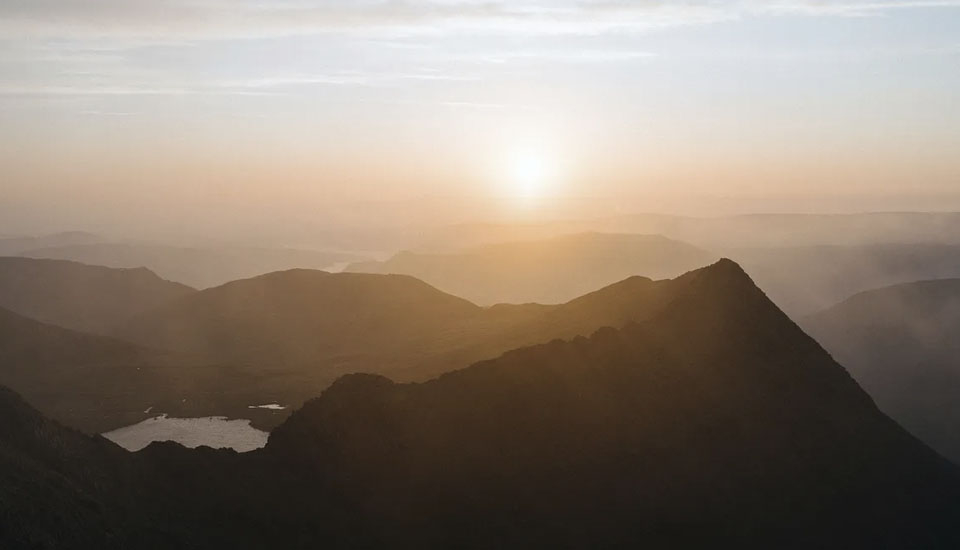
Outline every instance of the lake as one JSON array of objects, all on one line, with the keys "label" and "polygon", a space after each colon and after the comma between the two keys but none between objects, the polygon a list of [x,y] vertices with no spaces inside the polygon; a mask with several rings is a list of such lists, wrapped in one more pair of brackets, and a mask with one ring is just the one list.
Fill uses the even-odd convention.
[{"label": "lake", "polygon": [[229,420],[225,417],[217,416],[194,418],[182,418],[168,417],[166,414],[150,418],[136,424],[101,434],[106,438],[131,451],[137,451],[156,441],[173,441],[187,447],[208,446],[214,448],[231,448],[239,452],[246,452],[265,446],[269,433],[252,427],[248,419],[237,419]]}]

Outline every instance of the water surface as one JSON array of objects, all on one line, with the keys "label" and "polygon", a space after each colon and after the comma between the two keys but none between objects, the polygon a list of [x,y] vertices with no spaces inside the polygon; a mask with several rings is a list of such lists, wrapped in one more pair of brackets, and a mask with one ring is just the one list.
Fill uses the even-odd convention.
[{"label": "water surface", "polygon": [[192,418],[173,418],[165,414],[147,419],[139,423],[101,434],[129,451],[137,451],[156,441],[173,441],[190,448],[205,446],[216,448],[231,448],[239,452],[244,452],[263,447],[267,443],[268,432],[253,428],[248,419],[239,419],[229,420],[225,417],[219,416]]}]

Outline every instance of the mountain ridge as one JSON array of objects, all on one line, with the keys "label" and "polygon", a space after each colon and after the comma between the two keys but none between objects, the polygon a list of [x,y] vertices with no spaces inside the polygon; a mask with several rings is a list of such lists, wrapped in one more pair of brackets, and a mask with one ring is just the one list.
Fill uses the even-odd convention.
[{"label": "mountain ridge", "polygon": [[[599,547],[954,548],[959,542],[960,471],[882,414],[839,364],[777,308],[737,265],[727,259],[672,281],[648,282],[665,296],[643,319],[614,328],[514,349],[424,382],[398,383],[376,373],[343,376],[274,429],[264,449],[242,454],[158,443],[107,466],[112,481],[91,493],[106,513],[78,520],[81,533],[116,532],[116,540],[140,547],[311,547],[460,548]],[[94,453],[80,453],[98,473],[104,461]],[[61,468],[54,471],[70,480],[78,474]]]},{"label": "mountain ridge", "polygon": [[118,269],[63,260],[53,260],[16,257],[0,257],[0,306],[44,322],[86,332],[107,334],[115,327],[138,313],[154,308],[170,300],[196,292],[186,285],[165,280],[146,268]]}]

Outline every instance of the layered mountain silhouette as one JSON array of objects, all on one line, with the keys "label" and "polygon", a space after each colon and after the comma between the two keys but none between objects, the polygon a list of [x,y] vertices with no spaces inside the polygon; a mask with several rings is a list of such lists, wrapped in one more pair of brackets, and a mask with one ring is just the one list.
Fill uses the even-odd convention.
[{"label": "layered mountain silhouette", "polygon": [[352,254],[283,248],[233,247],[184,247],[155,244],[127,243],[106,243],[105,242],[33,248],[18,254],[26,257],[60,259],[119,268],[146,267],[165,279],[182,283],[195,288],[206,288],[223,284],[233,280],[250,277],[274,271],[295,268],[321,269],[358,260],[358,256]]},{"label": "layered mountain silhouette", "polygon": [[123,325],[117,336],[145,346],[189,354],[214,363],[251,365],[260,371],[265,381],[281,375],[290,375],[292,395],[281,396],[286,404],[308,387],[315,393],[341,375],[353,372],[375,372],[401,380],[422,380],[482,359],[492,358],[513,348],[591,333],[602,326],[622,327],[627,322],[644,319],[661,309],[671,296],[666,283],[636,276],[558,306],[503,304],[485,309],[443,292],[409,276],[293,270],[235,282],[186,296]]},{"label": "layered mountain silhouette", "polygon": [[40,321],[82,331],[105,334],[110,332],[133,316],[177,298],[194,293],[194,288],[164,280],[145,268],[117,269],[59,260],[48,260],[14,257],[0,257],[0,306]]},{"label": "layered mountain silhouette", "polygon": [[847,366],[858,381],[877,401],[880,408],[921,439],[960,464],[960,342],[956,339],[960,331],[960,279],[944,279],[901,284],[860,293],[836,305],[803,320],[804,326],[840,361]]},{"label": "layered mountain silhouette", "polygon": [[[276,402],[293,407],[318,394],[340,375],[352,372],[377,372],[403,380],[421,380],[521,346],[590,333],[603,326],[621,326],[629,321],[644,318],[661,306],[666,295],[655,291],[660,284],[637,276],[559,306],[502,306],[482,308],[407,276],[335,273],[306,270],[279,272],[202,291],[190,291],[145,314],[120,322],[113,330],[116,340],[65,330],[1,311],[0,337],[10,344],[0,352],[0,381],[17,390],[53,418],[86,431],[103,431],[127,425],[160,413],[184,416],[224,415],[251,419],[258,428],[274,428],[290,411],[251,409],[251,405]],[[72,267],[123,275],[126,271],[67,264]]]},{"label": "layered mountain silhouette", "polygon": [[749,248],[725,250],[724,253],[737,260],[778,305],[796,318],[818,312],[856,293],[885,286],[922,280],[960,277],[960,246],[944,244],[922,243],[900,244],[882,244]]},{"label": "layered mountain silhouette", "polygon": [[711,250],[726,250],[745,247],[754,248],[802,247],[827,245],[854,246],[885,244],[911,244],[922,243],[955,245],[960,243],[960,212],[872,212],[868,213],[820,214],[804,213],[791,214],[773,213],[699,217],[649,213],[626,215],[596,219],[547,221],[539,223],[479,223],[451,225],[424,231],[419,240],[412,243],[407,247],[446,250],[513,240],[532,240],[588,231],[611,233],[655,234],[689,243]]},{"label": "layered mountain silhouette", "polygon": [[404,274],[416,277],[440,289],[465,298],[479,305],[490,305],[498,303],[562,303],[596,289],[635,275],[659,279],[672,277],[714,261],[716,256],[693,246],[656,235],[582,233],[541,240],[510,242],[480,246],[447,253],[430,253],[402,252],[383,262],[360,262],[347,266],[347,271],[359,272]]},{"label": "layered mountain silhouette", "polygon": [[[4,517],[17,518],[16,529],[0,529],[0,543],[10,548],[49,536],[48,525],[62,526],[56,534],[111,546],[256,548],[266,542],[275,547],[506,548],[552,547],[781,548],[954,548],[960,542],[959,471],[882,414],[848,374],[763,295],[735,263],[724,261],[653,287],[661,305],[643,321],[513,351],[423,383],[399,384],[378,375],[346,375],[275,429],[265,449],[246,454],[155,444],[123,460],[104,456],[101,439],[81,439],[60,427],[24,428],[23,423],[41,422],[13,396],[0,391],[0,407],[19,412],[0,415],[0,469],[14,479],[4,487]],[[37,502],[16,498],[24,486],[61,501],[33,515]]]},{"label": "layered mountain silhouette", "polygon": [[829,245],[849,246],[928,243],[953,244],[960,242],[960,212],[866,212],[862,213],[760,213],[710,217],[698,217],[652,214],[627,215],[604,220],[604,226],[617,231],[657,233],[713,249],[726,249],[738,247],[799,247]]}]

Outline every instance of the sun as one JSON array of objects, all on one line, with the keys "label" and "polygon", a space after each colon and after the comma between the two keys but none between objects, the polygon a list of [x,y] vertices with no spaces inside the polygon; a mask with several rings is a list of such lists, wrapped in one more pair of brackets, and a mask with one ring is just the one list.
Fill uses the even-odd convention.
[{"label": "sun", "polygon": [[544,155],[540,152],[526,150],[528,151],[516,151],[511,154],[507,168],[507,176],[508,190],[511,195],[519,198],[530,199],[542,196],[546,191],[552,177],[551,168]]}]

